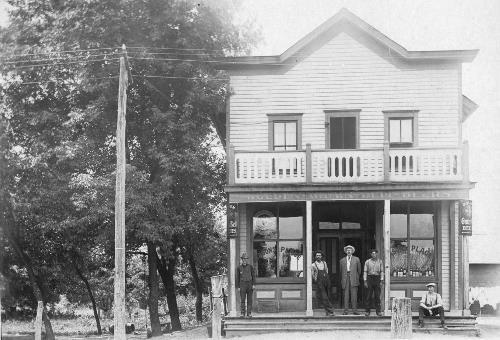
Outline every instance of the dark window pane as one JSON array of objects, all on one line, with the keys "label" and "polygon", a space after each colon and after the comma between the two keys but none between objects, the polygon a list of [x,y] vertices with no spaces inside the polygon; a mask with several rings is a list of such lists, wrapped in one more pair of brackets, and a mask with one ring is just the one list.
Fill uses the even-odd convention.
[{"label": "dark window pane", "polygon": [[330,117],[330,148],[335,149],[356,149],[356,136],[357,130],[356,121],[356,117]]},{"label": "dark window pane", "polygon": [[253,245],[253,249],[254,267],[256,270],[257,277],[263,277],[276,278],[277,244],[277,242],[255,241]]},{"label": "dark window pane", "polygon": [[279,277],[303,277],[304,256],[303,249],[303,241],[281,241],[279,244]]},{"label": "dark window pane", "polygon": [[335,149],[342,149],[343,147],[343,125],[342,118],[338,117],[332,117],[330,120],[330,148]]},{"label": "dark window pane", "polygon": [[253,228],[254,238],[261,239],[265,238],[269,238],[273,239],[277,238],[277,221],[276,217],[253,217]]},{"label": "dark window pane", "polygon": [[354,117],[345,117],[343,118],[344,126],[344,148],[347,149],[355,149],[356,147],[356,118]]},{"label": "dark window pane", "polygon": [[434,224],[433,220],[434,214],[410,214],[410,237],[434,237]]},{"label": "dark window pane", "polygon": [[391,213],[390,218],[390,232],[391,238],[406,238],[407,236],[407,215],[405,214],[397,214]]},{"label": "dark window pane", "polygon": [[409,262],[410,276],[434,276],[434,240],[410,240],[410,255]]},{"label": "dark window pane", "polygon": [[391,261],[391,276],[403,277],[406,272],[407,268],[407,258],[408,242],[405,240],[391,240],[391,253],[390,257]]}]

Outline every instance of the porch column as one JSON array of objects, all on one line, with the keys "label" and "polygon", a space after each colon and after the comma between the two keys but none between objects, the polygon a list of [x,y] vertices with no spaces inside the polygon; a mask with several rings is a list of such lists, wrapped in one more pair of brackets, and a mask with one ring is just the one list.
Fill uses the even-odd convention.
[{"label": "porch column", "polygon": [[306,300],[306,316],[313,316],[312,299],[312,274],[311,270],[312,260],[312,201],[306,201]]},{"label": "porch column", "polygon": [[391,277],[390,268],[390,200],[384,200],[383,230],[384,248],[384,260],[385,270],[384,277],[385,275],[384,296],[384,312],[386,316],[389,315],[390,297],[390,281]]},{"label": "porch column", "polygon": [[230,285],[229,290],[230,290],[229,294],[230,300],[230,311],[229,315],[233,317],[237,317],[236,306],[236,292],[235,281],[236,263],[235,256],[237,256],[236,251],[236,238],[229,238],[229,258],[230,262],[229,267],[229,279]]}]

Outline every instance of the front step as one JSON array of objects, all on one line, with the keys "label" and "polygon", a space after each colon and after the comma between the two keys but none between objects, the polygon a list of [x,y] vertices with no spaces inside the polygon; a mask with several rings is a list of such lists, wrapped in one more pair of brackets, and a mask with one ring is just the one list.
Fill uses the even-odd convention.
[{"label": "front step", "polygon": [[[289,332],[340,331],[373,331],[390,332],[391,328],[391,316],[378,317],[374,316],[369,317],[361,316],[344,316],[342,315],[330,317],[281,316],[257,316],[251,318],[247,318],[227,317],[224,322],[224,329],[227,337],[277,332]],[[446,320],[447,329],[439,328],[440,320],[432,318],[424,318],[424,328],[418,328],[418,317],[414,316],[412,322],[412,327],[414,332],[423,333],[455,333],[471,335],[471,334],[478,335],[479,331],[475,317],[447,317]]]}]

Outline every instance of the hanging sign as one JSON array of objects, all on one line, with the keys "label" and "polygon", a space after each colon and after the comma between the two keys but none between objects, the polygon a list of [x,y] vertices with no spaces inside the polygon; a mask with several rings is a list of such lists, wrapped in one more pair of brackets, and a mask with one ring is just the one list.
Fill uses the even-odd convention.
[{"label": "hanging sign", "polygon": [[236,238],[237,236],[237,223],[238,217],[237,208],[237,204],[228,204],[227,209],[227,238]]},{"label": "hanging sign", "polygon": [[472,201],[470,200],[460,200],[459,203],[459,220],[460,234],[465,235],[472,235]]}]

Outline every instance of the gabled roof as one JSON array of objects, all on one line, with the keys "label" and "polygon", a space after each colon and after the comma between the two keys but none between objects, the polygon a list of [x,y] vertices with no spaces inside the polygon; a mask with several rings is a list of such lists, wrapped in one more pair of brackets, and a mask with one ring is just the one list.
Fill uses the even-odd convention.
[{"label": "gabled roof", "polygon": [[437,60],[447,60],[461,62],[471,62],[478,53],[478,49],[470,50],[447,50],[425,51],[409,51],[358,17],[347,9],[343,8],[336,14],[300,40],[280,55],[270,56],[230,57],[223,59],[218,66],[222,69],[236,68],[246,65],[279,66],[287,63],[288,60],[299,52],[309,47],[317,40],[330,31],[341,25],[346,23],[353,26],[366,35],[391,50],[405,59],[414,60],[432,59]]}]

